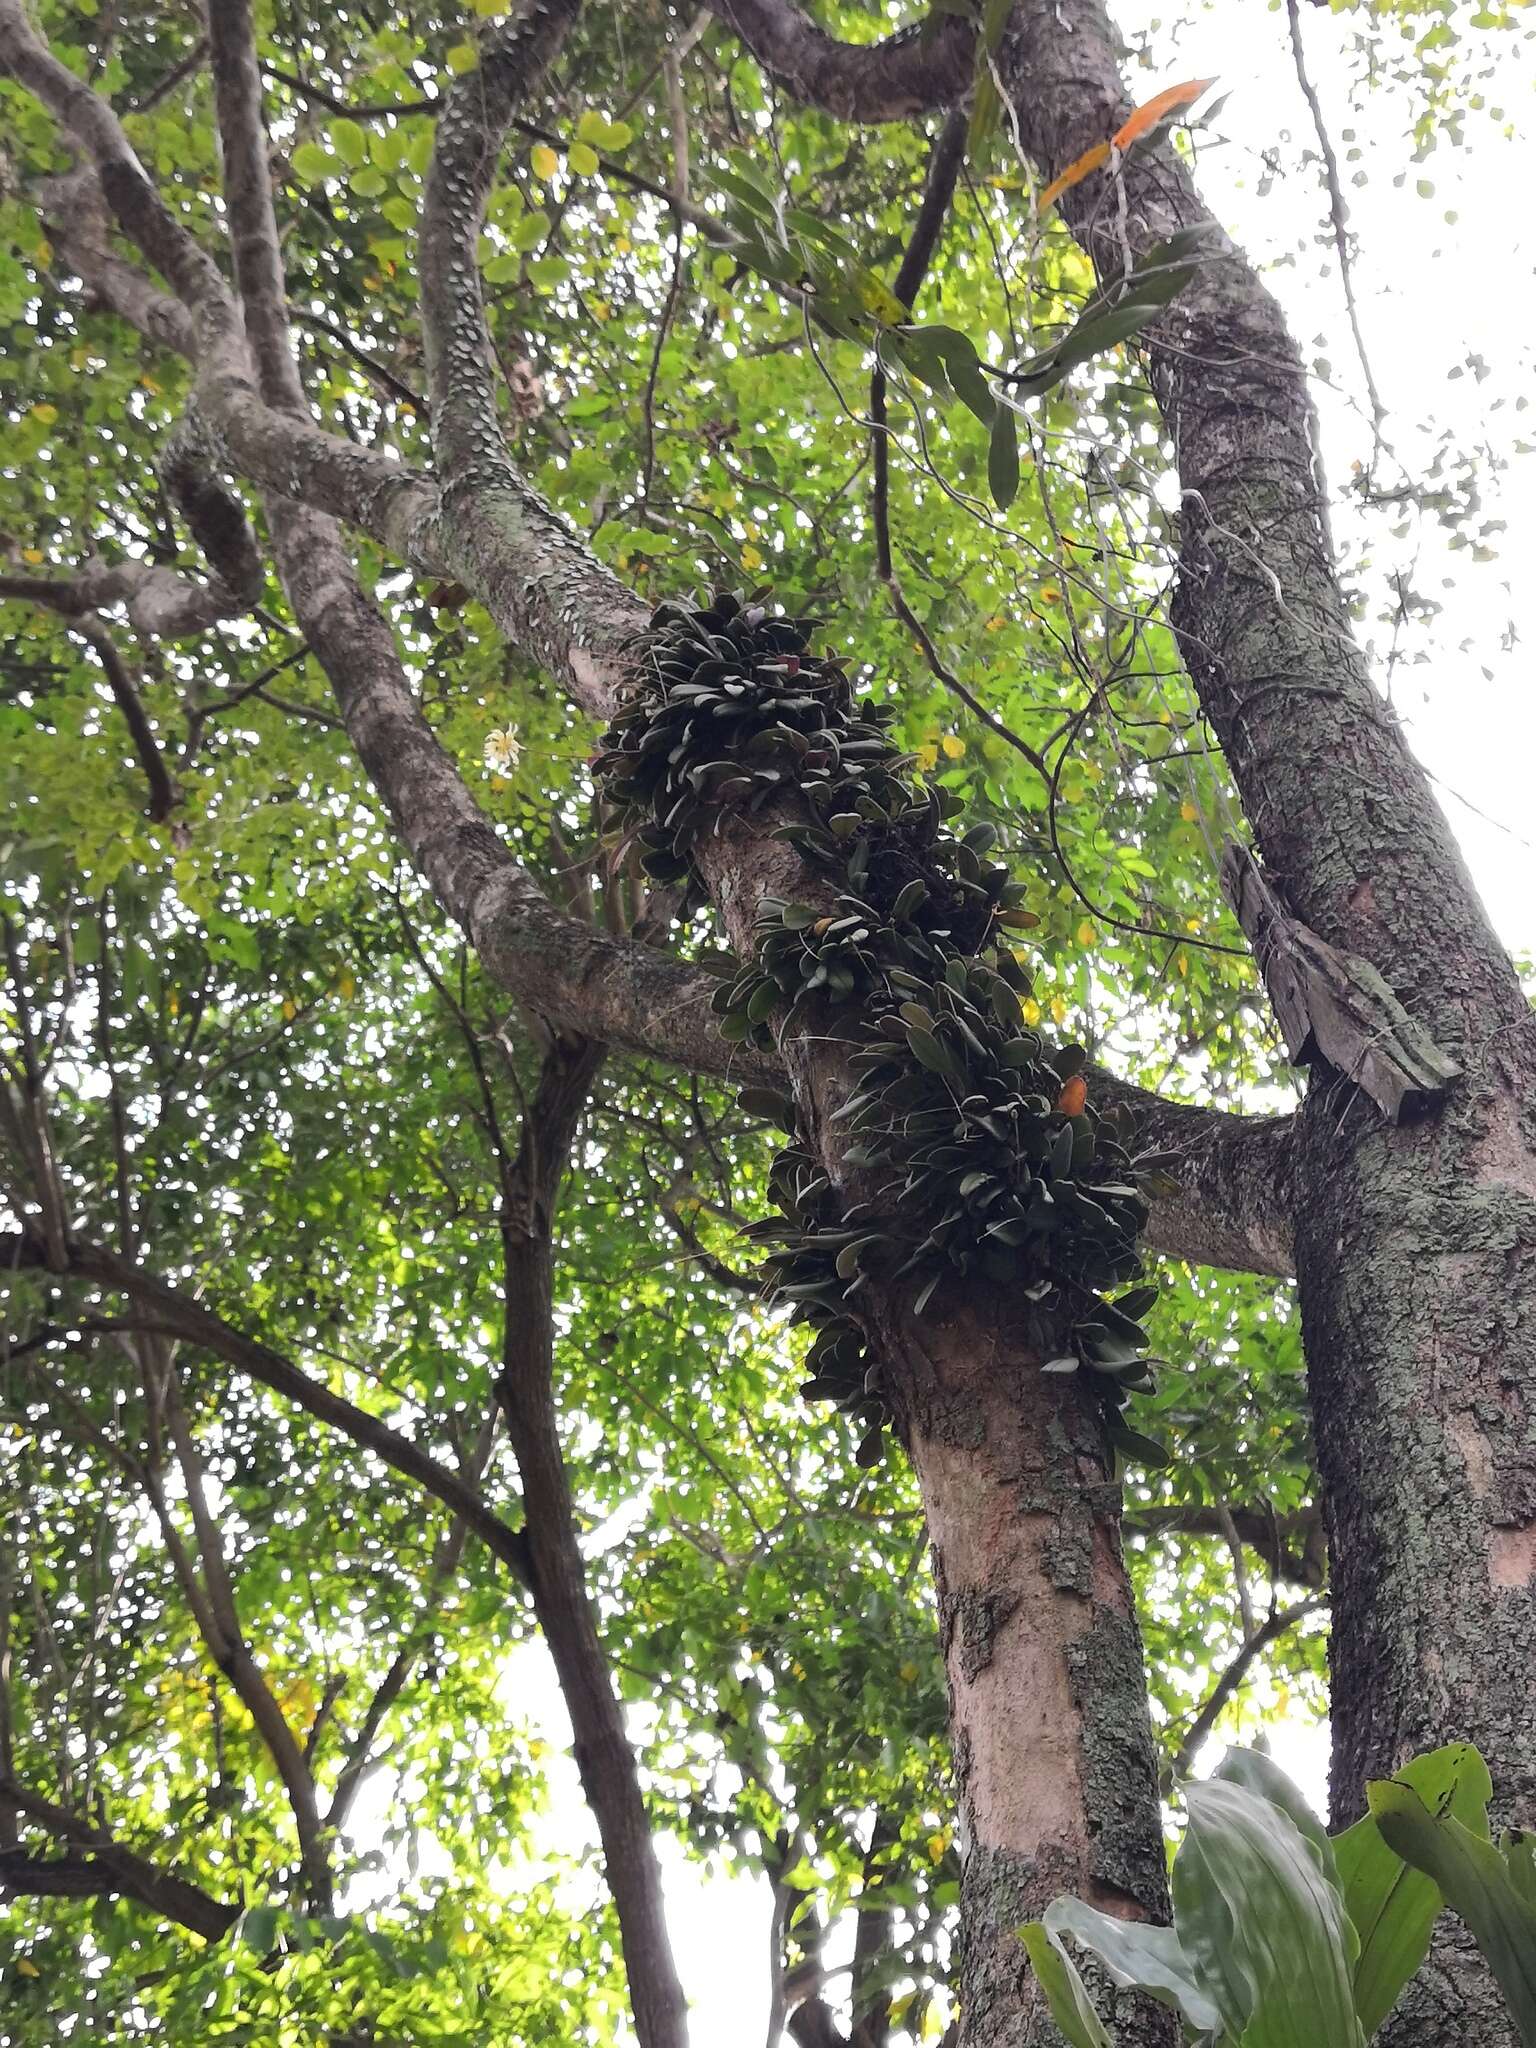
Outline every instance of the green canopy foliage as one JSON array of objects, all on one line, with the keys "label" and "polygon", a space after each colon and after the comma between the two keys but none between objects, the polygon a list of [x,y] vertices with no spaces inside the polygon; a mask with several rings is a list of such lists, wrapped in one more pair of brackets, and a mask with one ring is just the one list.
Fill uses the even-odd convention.
[{"label": "green canopy foliage", "polygon": [[[480,256],[517,452],[541,491],[648,597],[743,585],[823,619],[826,644],[889,699],[922,772],[991,824],[1039,922],[1025,942],[1039,1018],[1126,1075],[1202,1103],[1284,1105],[1289,1085],[1213,869],[1237,810],[1163,616],[1172,497],[1158,419],[1129,339],[1021,406],[1018,490],[1003,512],[983,423],[890,360],[889,524],[895,572],[922,637],[894,610],[876,568],[866,338],[840,338],[729,246],[731,197],[744,177],[888,282],[911,230],[930,141],[915,125],[849,130],[786,105],[717,25],[682,67],[691,203],[715,228],[679,224],[664,7],[593,8],[500,171]],[[545,1823],[547,1740],[503,1680],[533,1621],[506,1569],[396,1472],[211,1352],[181,1348],[186,1420],[250,1649],[328,1799],[358,1771],[366,1789],[339,1817],[332,1916],[305,1907],[292,1820],[267,1745],[210,1661],[187,1591],[193,1504],[180,1481],[155,1501],[164,1419],[143,1397],[143,1307],[94,1303],[45,1273],[9,1277],[0,1370],[9,1687],[4,1771],[230,1905],[234,1934],[209,1944],[121,1897],[12,1903],[0,1987],[7,2040],[550,2042],[624,2038],[614,1925]],[[0,1042],[47,1073],[48,1139],[80,1237],[117,1248],[482,1486],[515,1524],[519,1474],[488,1422],[502,1341],[501,1176],[542,1047],[431,904],[362,773],[274,579],[253,611],[172,645],[106,620],[176,792],[158,820],[98,647],[24,591],[0,603]],[[769,1145],[725,1087],[613,1057],[593,1087],[557,1218],[557,1394],[593,1600],[632,1725],[654,1822],[715,1867],[767,1873],[788,1958],[862,1900],[892,1910],[886,1980],[912,2038],[937,2037],[958,1877],[946,1816],[943,1684],[916,1492],[899,1460],[860,1472],[849,1425],[798,1400],[800,1337],[760,1301],[739,1228],[765,1214]],[[280,3],[261,17],[281,225],[306,383],[320,418],[363,444],[426,460],[412,241],[440,91],[477,61],[471,18],[430,8],[299,13]],[[1280,1576],[1306,1576],[1313,1481],[1288,1288],[1165,1262],[1153,1333],[1162,1363],[1137,1425],[1175,1448],[1167,1472],[1128,1474],[1129,1536],[1159,1728],[1170,1756]],[[7,357],[0,538],[12,584],[142,559],[196,571],[154,469],[188,396],[186,367],[103,310],[52,250],[25,189],[71,161],[37,104],[0,82],[8,165],[0,216],[0,343]],[[431,722],[511,844],[562,904],[622,931],[643,903],[638,873],[600,843],[586,727],[547,681],[510,658],[479,606],[403,572],[357,544]],[[972,152],[915,319],[965,335],[986,364],[1019,364],[1065,332],[1091,288],[1085,261],[997,135]],[[63,59],[111,96],[146,167],[197,235],[216,236],[219,157],[191,12],[154,0],[119,34],[91,0],[45,0],[37,18]],[[1274,1639],[1246,1680],[1270,1706],[1321,1707],[1321,1633],[1306,1625]],[[1395,9],[1420,38],[1402,77],[1437,121],[1455,76],[1438,9]],[[843,4],[823,13],[851,37],[884,25]]]}]

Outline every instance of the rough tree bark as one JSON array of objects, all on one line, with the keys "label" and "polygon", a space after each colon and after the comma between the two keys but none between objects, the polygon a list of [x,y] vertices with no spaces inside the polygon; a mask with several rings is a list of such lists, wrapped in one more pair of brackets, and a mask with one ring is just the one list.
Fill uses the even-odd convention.
[{"label": "rough tree bark", "polygon": [[[1536,1651],[1536,1365],[1527,1336],[1536,1304],[1536,1028],[1510,962],[1491,929],[1439,807],[1355,645],[1334,570],[1319,457],[1303,368],[1276,304],[1224,237],[1192,286],[1147,335],[1151,377],[1173,439],[1185,507],[1175,624],[1206,711],[1224,747],[1261,855],[1299,917],[1329,942],[1367,959],[1464,1071],[1446,1106],[1414,1126],[1391,1127],[1354,1088],[1325,1070],[1314,1072],[1300,1121],[1297,1188],[1329,1189],[1329,1200],[1297,1202],[1295,1253],[1332,1559],[1333,1809],[1340,1823],[1362,1810],[1364,1785],[1427,1745],[1470,1737],[1490,1760],[1499,1815],[1529,1821],[1536,1809],[1536,1740],[1523,1681]],[[1094,0],[1020,6],[1003,57],[1027,148],[1051,174],[1112,132],[1127,109],[1108,20]],[[1127,161],[1124,216],[1094,180],[1068,197],[1074,227],[1103,272],[1121,266],[1121,220],[1135,250],[1206,217],[1187,175],[1166,148]],[[1384,2037],[1397,2048],[1513,2039],[1485,1970],[1449,1927]]]},{"label": "rough tree bark", "polygon": [[[1067,192],[1062,209],[1104,278],[1182,227],[1213,229],[1197,280],[1144,335],[1152,383],[1173,441],[1184,505],[1174,626],[1268,870],[1300,918],[1328,942],[1368,960],[1464,1073],[1447,1104],[1415,1127],[1391,1127],[1340,1076],[1315,1072],[1299,1126],[1295,1255],[1333,1566],[1333,1809],[1342,1822],[1362,1809],[1364,1784],[1434,1742],[1470,1736],[1490,1759],[1502,1816],[1528,1820],[1536,1803],[1536,1741],[1519,1682],[1536,1645],[1536,1365],[1520,1335],[1536,1303],[1536,1028],[1512,967],[1490,926],[1438,805],[1369,675],[1336,580],[1322,471],[1304,370],[1276,302],[1208,214],[1174,151],[1158,144]],[[1020,0],[996,60],[1024,149],[1047,179],[1114,134],[1129,110],[1112,26],[1099,0]],[[859,72],[841,51],[832,95],[813,31],[789,0],[717,0],[717,7],[790,91],[855,119],[903,116],[907,45],[872,48]],[[1470,2036],[1496,2045],[1512,2037],[1478,1959],[1447,1931],[1389,2029],[1393,2048],[1445,2048]],[[942,105],[964,86],[962,57],[935,50],[925,105]]]}]

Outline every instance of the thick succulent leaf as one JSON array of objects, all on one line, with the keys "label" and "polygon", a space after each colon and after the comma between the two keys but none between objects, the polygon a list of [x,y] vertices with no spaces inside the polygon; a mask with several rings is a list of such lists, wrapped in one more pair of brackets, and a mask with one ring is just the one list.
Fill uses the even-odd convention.
[{"label": "thick succulent leaf", "polygon": [[[1407,1862],[1385,1840],[1374,1816],[1367,1815],[1336,1839],[1333,1846],[1346,1908],[1361,1940],[1354,1973],[1356,2011],[1368,2036],[1383,2022],[1427,1953],[1433,1927],[1444,1903],[1433,1879]],[[1450,1812],[1475,1835],[1488,1838],[1487,1806],[1492,1784],[1482,1758],[1471,1744],[1450,1744],[1414,1760],[1398,1773],[1395,1782],[1411,1786],[1431,1812]]]},{"label": "thick succulent leaf", "polygon": [[1536,2048],[1536,1908],[1510,1870],[1507,1845],[1496,1845],[1474,1832],[1448,1812],[1434,1814],[1412,1787],[1397,1780],[1368,1786],[1369,1808],[1389,1846],[1432,1880],[1475,1938],[1498,1982],[1525,2048]]}]

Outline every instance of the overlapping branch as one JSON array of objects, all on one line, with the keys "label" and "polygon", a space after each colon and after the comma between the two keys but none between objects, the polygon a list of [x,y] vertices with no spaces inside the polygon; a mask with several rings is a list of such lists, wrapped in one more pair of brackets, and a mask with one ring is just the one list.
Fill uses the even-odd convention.
[{"label": "overlapping branch", "polygon": [[224,1902],[116,1840],[105,1831],[8,1777],[0,1779],[0,1807],[24,1816],[67,1845],[58,1853],[46,1854],[18,1846],[0,1848],[0,1898],[120,1896],[131,1898],[163,1919],[185,1927],[212,1942],[222,1938],[237,1919],[242,1908]]},{"label": "overlapping branch", "polygon": [[[64,1272],[125,1296],[145,1311],[154,1329],[220,1358],[321,1421],[429,1493],[460,1518],[508,1568],[520,1584],[527,1585],[526,1547],[521,1533],[501,1521],[471,1486],[381,1419],[331,1391],[270,1346],[235,1327],[204,1304],[142,1266],[103,1247],[72,1238],[67,1241]],[[25,1231],[0,1238],[0,1271],[42,1268],[48,1263],[42,1241]]]},{"label": "overlapping branch", "polygon": [[965,91],[974,72],[975,26],[958,13],[940,13],[920,27],[903,30],[873,45],[850,45],[830,36],[789,0],[709,0],[713,11],[736,32],[773,80],[801,102],[841,118],[870,123],[901,120],[950,104]]},{"label": "overlapping branch", "polygon": [[[14,0],[0,0],[0,62],[50,106],[90,156],[120,227],[180,293],[186,318],[174,321],[149,280],[93,243],[91,280],[126,317],[176,329],[196,353],[200,415],[227,461],[269,492],[269,506],[292,497],[368,532],[413,566],[462,579],[519,647],[556,677],[581,707],[600,717],[612,709],[647,619],[646,609],[514,470],[502,441],[486,367],[473,222],[513,103],[516,73],[491,63],[459,82],[439,120],[439,168],[434,173],[432,332],[434,426],[468,461],[445,502],[432,482],[387,457],[337,439],[302,414],[292,386],[282,409],[257,388],[234,301],[217,268],[152,191],[105,102],[41,48]],[[555,911],[509,854],[417,709],[382,620],[359,597],[337,549],[317,549],[296,537],[284,567],[296,611],[331,680],[353,741],[439,901],[469,934],[493,978],[557,1025],[710,1072],[765,1079],[760,1057],[722,1046],[709,1017],[710,978],[652,949],[601,935]],[[1136,1105],[1178,1131],[1184,1195],[1156,1208],[1148,1240],[1159,1250],[1273,1273],[1289,1270],[1284,1124],[1171,1107],[1137,1090]],[[469,380],[439,420],[442,398],[462,367]],[[274,301],[278,281],[257,276],[257,302]]]}]

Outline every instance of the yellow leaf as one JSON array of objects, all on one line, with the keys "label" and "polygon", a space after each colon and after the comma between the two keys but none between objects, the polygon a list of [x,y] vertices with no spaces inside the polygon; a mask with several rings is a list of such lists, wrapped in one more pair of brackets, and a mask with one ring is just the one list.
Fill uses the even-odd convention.
[{"label": "yellow leaf", "polygon": [[931,1862],[937,1864],[941,1861],[949,1846],[949,1836],[947,1832],[933,1834],[927,1839],[926,1846]]},{"label": "yellow leaf", "polygon": [[1196,821],[1199,814],[1196,806],[1192,802],[1186,801],[1181,805],[1180,816],[1185,823],[1192,823]]},{"label": "yellow leaf", "polygon": [[1050,1007],[1050,1012],[1053,1022],[1059,1026],[1065,1023],[1067,1012],[1067,1006],[1064,998],[1058,995],[1051,998]]},{"label": "yellow leaf", "polygon": [[37,263],[43,266],[49,265],[53,256],[53,248],[51,242],[44,238],[37,243],[34,253]]},{"label": "yellow leaf", "polygon": [[146,372],[138,380],[141,388],[152,394],[158,394],[162,388],[158,381]]},{"label": "yellow leaf", "polygon": [[1095,926],[1089,919],[1083,919],[1077,928],[1076,936],[1078,943],[1085,948],[1093,945],[1097,938],[1097,931]]},{"label": "yellow leaf", "polygon": [[872,273],[862,273],[857,280],[858,297],[865,308],[879,323],[890,326],[900,326],[910,318],[909,310],[881,280]]},{"label": "yellow leaf", "polygon": [[58,409],[50,403],[38,403],[31,408],[31,416],[44,426],[50,426],[58,420]]},{"label": "yellow leaf", "polygon": [[1062,594],[1060,588],[1054,584],[1045,584],[1041,589],[1039,594],[1042,602],[1053,605],[1060,603]]},{"label": "yellow leaf", "polygon": [[741,567],[750,571],[763,567],[764,557],[756,547],[749,543],[743,546],[740,556]]},{"label": "yellow leaf", "polygon": [[593,315],[599,323],[606,322],[612,315],[612,308],[609,302],[600,299],[593,302],[592,307]]},{"label": "yellow leaf", "polygon": [[1181,976],[1187,977],[1189,970],[1188,954],[1181,950],[1176,957],[1176,965]]},{"label": "yellow leaf", "polygon": [[355,977],[350,970],[344,969],[338,977],[337,990],[343,1000],[351,1000],[356,991]]},{"label": "yellow leaf", "polygon": [[926,771],[931,771],[936,767],[938,759],[938,749],[936,744],[926,744],[916,750],[916,759],[919,765]]},{"label": "yellow leaf", "polygon": [[297,1006],[291,998],[285,998],[282,1005],[282,1015],[286,1021],[291,1021],[297,1016]]},{"label": "yellow leaf", "polygon": [[568,149],[567,158],[570,169],[579,176],[593,176],[600,166],[597,154],[588,144],[578,141]]},{"label": "yellow leaf", "polygon": [[508,0],[472,0],[472,9],[477,16],[488,18],[496,15],[504,11]]},{"label": "yellow leaf", "polygon": [[22,549],[23,560],[31,565],[40,565],[44,559],[44,554],[42,550],[34,547]]},{"label": "yellow leaf", "polygon": [[899,1668],[899,1677],[904,1684],[913,1684],[919,1676],[919,1667],[914,1663],[909,1661],[902,1664]]},{"label": "yellow leaf", "polygon": [[996,633],[1004,628],[1006,621],[1002,615],[994,614],[984,621],[986,631]]},{"label": "yellow leaf", "polygon": [[19,1957],[16,1962],[15,1966],[17,1974],[23,1977],[34,1979],[40,1978],[41,1973],[37,1965],[26,1957]]},{"label": "yellow leaf", "polygon": [[1047,185],[1039,200],[1039,209],[1042,213],[1055,202],[1063,193],[1076,185],[1107,161],[1110,147],[1109,143],[1101,142],[1083,154]]},{"label": "yellow leaf", "polygon": [[530,160],[535,173],[543,182],[548,182],[556,175],[559,165],[559,159],[555,150],[546,144],[538,144],[531,152]]},{"label": "yellow leaf", "polygon": [[952,734],[943,737],[940,743],[944,755],[951,760],[959,759],[965,754],[966,746],[964,740]]},{"label": "yellow leaf", "polygon": [[1123,152],[1168,116],[1192,104],[1215,82],[1214,76],[1184,82],[1167,88],[1137,108],[1113,137],[1113,147]]},{"label": "yellow leaf", "polygon": [[445,61],[450,72],[456,75],[463,75],[475,69],[478,61],[477,52],[473,44],[466,42],[451,47],[446,54]]},{"label": "yellow leaf", "polygon": [[1030,1028],[1034,1028],[1041,1022],[1043,1013],[1040,1004],[1031,997],[1023,1000],[1021,1007],[1022,1014],[1025,1022]]}]

